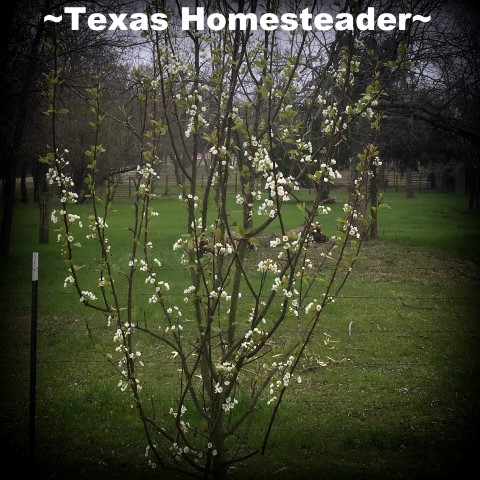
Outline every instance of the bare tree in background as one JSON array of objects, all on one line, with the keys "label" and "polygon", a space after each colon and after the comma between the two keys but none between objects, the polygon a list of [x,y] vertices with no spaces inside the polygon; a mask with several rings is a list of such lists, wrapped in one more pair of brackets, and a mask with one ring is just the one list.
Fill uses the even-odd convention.
[{"label": "bare tree in background", "polygon": [[[107,73],[101,66],[111,65],[114,58],[127,48],[133,47],[135,42],[125,34],[120,36],[114,32],[100,34],[89,29],[83,29],[76,32],[69,31],[66,26],[58,40],[53,40],[52,29],[58,34],[59,26],[44,24],[43,16],[64,7],[64,2],[57,2],[53,0],[21,0],[14,3],[12,8],[7,10],[10,19],[5,43],[2,50],[1,96],[2,108],[1,126],[3,139],[0,171],[2,179],[3,195],[3,210],[0,234],[0,250],[2,258],[10,254],[10,244],[16,186],[16,180],[24,163],[29,158],[28,151],[21,159],[22,149],[25,145],[25,135],[26,120],[33,124],[36,110],[41,117],[42,104],[42,93],[46,86],[45,76],[52,69],[54,58],[57,58],[58,66],[62,66],[65,72],[63,88],[76,88],[80,78],[88,78],[90,83],[93,70],[97,74]],[[104,2],[85,2],[85,6],[96,11],[114,11],[130,10],[135,7],[130,1],[110,0]],[[40,185],[40,190],[46,190],[46,184]]]}]

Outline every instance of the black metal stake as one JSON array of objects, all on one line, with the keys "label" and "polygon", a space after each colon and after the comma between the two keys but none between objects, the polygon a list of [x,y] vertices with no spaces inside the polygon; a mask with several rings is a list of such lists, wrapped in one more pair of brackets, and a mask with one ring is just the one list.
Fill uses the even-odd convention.
[{"label": "black metal stake", "polygon": [[36,423],[35,419],[36,395],[36,361],[37,339],[37,312],[38,290],[38,253],[34,251],[32,261],[32,294],[31,317],[31,340],[30,363],[30,385],[29,408],[29,461],[31,470],[33,471],[35,460],[35,429]]}]

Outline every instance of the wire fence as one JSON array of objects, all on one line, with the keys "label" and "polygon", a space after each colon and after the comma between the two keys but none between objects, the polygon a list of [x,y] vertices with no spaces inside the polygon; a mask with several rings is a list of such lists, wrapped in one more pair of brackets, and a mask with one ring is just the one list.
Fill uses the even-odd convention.
[{"label": "wire fence", "polygon": [[[385,171],[383,176],[379,181],[380,190],[389,190],[397,192],[406,190],[410,181],[413,192],[432,191],[440,192],[449,191],[465,192],[464,183],[464,178],[459,176],[455,177],[451,174],[436,170],[426,171],[415,171],[408,174],[392,169]],[[173,171],[167,170],[161,172],[155,183],[155,192],[163,196],[177,196],[182,192],[181,183]],[[135,190],[135,183],[136,177],[132,174],[127,174],[118,178],[115,196],[117,200],[134,198]],[[226,187],[227,192],[235,195],[241,192],[240,176],[237,171],[232,175]],[[345,189],[351,185],[351,171],[343,170],[341,179],[336,180],[334,189]],[[208,175],[199,173],[198,178],[198,188],[202,189],[206,186]],[[303,188],[309,195],[313,194],[312,186]]]},{"label": "wire fence", "polygon": [[[355,316],[347,316],[354,319],[353,333],[347,330],[347,323],[343,321],[341,326],[329,325],[328,335],[358,338],[362,336],[389,337],[403,335],[412,339],[422,335],[448,335],[462,338],[479,339],[478,325],[474,320],[480,306],[480,297],[459,292],[455,295],[436,294],[426,295],[404,294],[347,295],[340,295],[336,300],[349,312],[359,309],[371,312],[369,324],[358,327]],[[65,312],[53,317],[55,303],[68,297],[72,305],[79,300],[76,292],[57,290],[43,290],[39,288],[38,305],[48,304],[53,312],[39,315],[47,319],[40,323],[38,330],[39,339],[49,336],[52,328],[59,334],[64,328],[68,328],[68,335],[72,335],[72,328],[80,335],[85,335],[85,323],[82,316],[83,311],[79,309],[74,322]],[[390,359],[372,361],[364,359],[355,362],[355,367],[375,368],[385,366],[396,367],[427,367],[436,369],[455,368],[477,368],[478,365],[472,356],[469,362],[459,361],[441,361],[435,362],[418,360],[414,361],[394,362]],[[380,314],[376,312],[376,304],[381,304],[383,310],[386,301],[391,304],[391,314],[396,315],[404,309],[434,313],[427,320],[416,326],[386,325],[382,323],[384,312]],[[61,363],[93,363],[104,362],[100,359],[84,357],[86,351],[79,351],[80,358],[75,356],[75,349],[70,350],[66,358],[61,358],[54,350],[48,347],[48,351],[41,352],[38,363],[43,365]],[[31,292],[26,291],[2,291],[0,296],[4,312],[8,303],[12,304],[19,315],[26,317],[31,307]],[[26,342],[31,332],[30,326],[25,321],[3,326],[3,337],[14,335]],[[439,325],[436,321],[446,307],[449,315],[453,312],[470,320],[467,324],[457,325],[452,317],[452,325]],[[88,318],[90,332],[100,334],[111,331],[104,323],[101,315]],[[135,303],[141,305],[151,295],[147,293],[135,293]],[[181,304],[185,294],[179,293],[167,293],[176,303]],[[27,357],[22,358],[3,359],[8,363],[26,363],[30,361]],[[143,356],[144,363],[160,361],[155,355]],[[283,335],[295,334],[298,330],[293,327],[281,330]],[[185,334],[195,333],[197,328],[184,326]],[[163,364],[161,368],[169,369],[171,366]],[[425,268],[418,268],[424,273]]]},{"label": "wire fence", "polygon": [[[285,402],[302,412],[329,411],[335,420],[329,421],[316,418],[306,423],[281,423],[274,428],[281,435],[298,435],[303,438],[318,435],[320,427],[323,440],[375,435],[379,432],[403,439],[414,436],[428,442],[440,436],[453,444],[461,437],[469,440],[474,436],[480,403],[480,393],[476,379],[479,372],[477,349],[479,344],[478,313],[480,309],[479,272],[476,267],[461,269],[438,262],[433,265],[410,265],[409,270],[395,277],[395,265],[370,265],[357,267],[358,279],[373,286],[373,293],[345,292],[339,296],[328,321],[321,325],[319,335],[327,334],[337,342],[335,350],[307,355],[299,367],[299,372],[313,388],[309,391],[287,395]],[[115,432],[137,431],[137,426],[118,424],[116,417],[106,418],[102,398],[94,395],[90,405],[91,388],[75,386],[90,382],[103,388],[107,380],[115,389],[115,374],[105,381],[105,359],[89,352],[86,321],[90,335],[112,335],[103,318],[79,309],[77,293],[62,288],[61,279],[57,289],[51,279],[64,277],[64,265],[40,265],[39,271],[38,306],[38,354],[36,360],[38,379],[36,398],[40,438],[45,438],[45,428],[52,443],[60,444],[66,428],[74,436],[102,434],[106,431]],[[26,388],[31,328],[29,324],[32,295],[29,283],[30,265],[10,265],[4,273],[10,278],[22,279],[4,287],[0,293],[3,344],[2,363],[10,374],[5,382],[7,389],[0,399],[2,412],[24,411],[29,399]],[[102,424],[75,420],[75,415],[47,423],[47,418],[65,415],[66,405],[74,395],[76,406],[101,409]],[[154,367],[156,374],[161,376],[177,367],[166,361],[168,352],[155,348],[141,355],[147,369]],[[146,303],[150,293],[135,292],[135,303]],[[184,294],[180,292],[168,292],[172,302],[182,303]],[[151,405],[160,407],[165,400],[158,396],[151,399]],[[178,275],[182,268],[165,271],[165,277]],[[289,326],[282,333],[284,339],[297,330]],[[7,421],[17,431],[22,419]],[[379,274],[386,275],[394,279],[384,284]],[[84,372],[89,378],[98,369],[100,379],[84,378]],[[408,285],[408,277],[425,279]],[[165,381],[166,388],[173,388],[174,380]],[[252,432],[261,431],[261,425],[253,425]],[[42,280],[49,277],[48,284],[43,287]],[[326,366],[317,362],[319,358],[326,361]],[[325,377],[331,385],[325,388]],[[377,391],[390,391],[377,396]],[[186,335],[191,328],[185,325]]]}]

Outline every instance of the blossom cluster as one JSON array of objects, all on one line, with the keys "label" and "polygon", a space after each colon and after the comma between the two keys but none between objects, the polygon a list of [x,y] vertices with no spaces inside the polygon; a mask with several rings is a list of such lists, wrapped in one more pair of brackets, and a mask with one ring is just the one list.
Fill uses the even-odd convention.
[{"label": "blossom cluster", "polygon": [[61,156],[57,148],[55,154],[48,155],[42,160],[50,164],[46,175],[47,183],[52,186],[54,185],[60,187],[62,190],[62,195],[63,203],[76,203],[78,196],[75,192],[70,191],[69,189],[74,187],[73,179],[63,171],[70,163],[65,158],[64,156],[70,152],[66,148]]},{"label": "blossom cluster", "polygon": [[[289,387],[292,376],[291,371],[294,364],[295,358],[291,354],[286,361],[282,362],[273,362],[271,367],[274,371],[279,373],[280,378],[274,382],[270,383],[268,391],[269,397],[267,401],[267,406],[273,403],[279,398],[275,394],[275,389],[280,389]],[[301,384],[301,377],[298,377],[297,381]]]},{"label": "blossom cluster", "polygon": [[[185,131],[185,135],[187,138],[191,136],[191,134],[196,133],[200,128],[204,127],[208,127],[209,123],[204,116],[207,109],[205,105],[202,105],[203,99],[202,95],[197,91],[199,90],[195,90],[192,94],[188,95],[186,99],[189,104],[186,112],[189,117],[189,121],[187,127]],[[181,98],[180,94],[177,94],[177,100],[180,100]]]}]

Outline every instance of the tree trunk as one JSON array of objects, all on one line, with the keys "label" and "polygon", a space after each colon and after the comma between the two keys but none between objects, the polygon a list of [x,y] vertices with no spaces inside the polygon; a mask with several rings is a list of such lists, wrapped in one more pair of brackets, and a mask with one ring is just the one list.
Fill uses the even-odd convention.
[{"label": "tree trunk", "polygon": [[[212,438],[216,452],[216,454],[213,458],[212,473],[214,480],[227,480],[228,476],[228,467],[226,462],[225,439],[225,434],[223,426],[223,412],[217,410],[214,421],[215,423],[212,433]],[[216,404],[213,409],[221,410],[221,405]]]},{"label": "tree trunk", "polygon": [[[360,180],[359,174],[356,167],[358,162],[359,161],[355,159],[352,163],[350,169],[350,180],[348,193],[349,195],[348,203],[351,204],[354,200],[356,193],[357,188],[356,185],[356,180]],[[357,207],[357,212],[364,216],[366,213],[368,205],[368,198],[364,198],[358,202]],[[357,228],[359,233],[363,236],[365,229],[365,222],[356,220],[353,223],[356,228]]]},{"label": "tree trunk", "polygon": [[181,158],[178,158],[176,162],[174,162],[174,169],[177,185],[183,185],[185,178],[182,171],[181,170],[178,165],[178,162],[183,165],[183,158],[184,156],[182,151]]},{"label": "tree trunk", "polygon": [[39,203],[40,209],[40,217],[39,240],[40,243],[49,243],[49,194],[43,191],[40,195],[40,199]]},{"label": "tree trunk", "polygon": [[33,187],[33,199],[34,203],[39,201],[40,175],[40,171],[41,173],[40,167],[41,163],[36,161],[32,167]]},{"label": "tree trunk", "polygon": [[409,167],[406,171],[406,195],[408,199],[416,198],[413,189],[413,184],[412,171]]},{"label": "tree trunk", "polygon": [[371,170],[373,174],[370,180],[370,200],[371,220],[369,236],[370,240],[377,240],[378,238],[377,212],[378,210],[378,199],[377,176],[377,165],[371,165]]},{"label": "tree trunk", "polygon": [[7,156],[5,157],[6,167],[3,192],[4,202],[3,214],[1,226],[0,242],[1,256],[4,258],[8,258],[10,251],[10,247],[11,229],[13,217],[13,211],[15,196],[15,190],[16,176],[15,172],[16,168],[16,156],[13,151],[9,151]]},{"label": "tree trunk", "polygon": [[25,162],[24,162],[21,167],[21,182],[20,186],[21,194],[21,203],[29,204],[28,203],[28,194],[26,185],[27,167]]},{"label": "tree trunk", "polygon": [[35,36],[32,42],[30,50],[30,55],[17,102],[13,105],[12,112],[13,121],[12,130],[13,133],[11,139],[8,139],[7,154],[4,160],[6,163],[5,173],[4,206],[0,236],[0,250],[1,256],[5,258],[9,256],[10,252],[10,243],[15,195],[15,188],[18,163],[17,153],[21,144],[23,137],[24,124],[27,112],[28,101],[35,71],[37,67],[38,53],[44,29],[43,14],[36,28]]},{"label": "tree trunk", "polygon": [[466,187],[468,195],[468,205],[469,211],[478,213],[479,209],[479,183],[480,173],[471,163],[467,163],[465,171],[466,179]]}]

